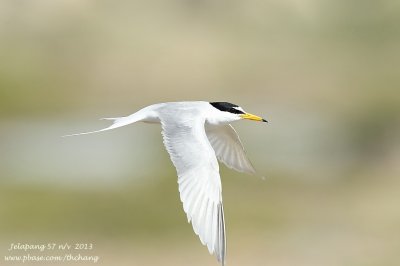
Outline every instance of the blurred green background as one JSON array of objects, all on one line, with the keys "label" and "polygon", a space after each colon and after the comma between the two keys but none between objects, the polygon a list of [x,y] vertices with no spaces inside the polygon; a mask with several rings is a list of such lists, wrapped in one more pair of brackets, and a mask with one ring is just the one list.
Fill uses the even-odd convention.
[{"label": "blurred green background", "polygon": [[[238,173],[221,166],[228,239],[228,265],[320,266],[389,266],[400,265],[400,137],[400,1],[343,0],[233,1],[188,0],[154,1],[99,1],[61,0],[15,1],[0,1],[0,255],[0,264],[7,265],[2,257],[19,253],[7,251],[11,243],[95,243],[94,250],[86,253],[100,256],[99,265],[219,265],[191,230],[179,200],[175,171],[163,146],[158,126],[140,124],[101,134],[62,139],[62,135],[102,128],[108,125],[97,118],[124,116],[152,103],[187,100],[228,101],[241,105],[245,110],[268,118],[269,125],[241,121],[235,125],[256,168],[267,179]],[[77,262],[69,265],[86,265],[91,263]]]}]

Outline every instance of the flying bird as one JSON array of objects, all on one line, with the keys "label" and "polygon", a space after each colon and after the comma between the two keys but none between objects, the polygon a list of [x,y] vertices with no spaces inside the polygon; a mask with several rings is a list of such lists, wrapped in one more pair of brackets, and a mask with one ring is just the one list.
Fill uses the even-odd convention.
[{"label": "flying bird", "polygon": [[188,221],[192,223],[194,231],[199,237],[203,245],[207,246],[210,253],[215,255],[221,264],[225,265],[226,249],[226,239],[224,215],[222,199],[222,191],[218,160],[230,168],[240,172],[254,174],[255,170],[246,155],[239,137],[230,123],[244,119],[263,122],[268,122],[261,117],[245,112],[240,106],[226,102],[213,102],[198,101],[194,102],[175,102],[161,103],[148,106],[126,117],[108,118],[103,119],[114,121],[112,125],[103,129],[90,132],[68,135],[71,136],[95,133],[122,127],[136,122],[155,123],[161,124],[163,141],[177,172],[180,196]]}]

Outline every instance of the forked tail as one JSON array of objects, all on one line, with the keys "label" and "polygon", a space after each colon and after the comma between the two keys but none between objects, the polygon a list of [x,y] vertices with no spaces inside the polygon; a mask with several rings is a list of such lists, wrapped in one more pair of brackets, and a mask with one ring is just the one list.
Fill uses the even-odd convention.
[{"label": "forked tail", "polygon": [[110,126],[106,128],[94,131],[81,133],[66,135],[62,137],[65,137],[73,136],[84,135],[89,134],[96,133],[113,129],[117,128],[140,121],[141,119],[141,117],[137,115],[137,113],[134,114],[129,116],[124,117],[110,118],[103,118],[100,120],[112,120],[113,122],[114,123]]}]

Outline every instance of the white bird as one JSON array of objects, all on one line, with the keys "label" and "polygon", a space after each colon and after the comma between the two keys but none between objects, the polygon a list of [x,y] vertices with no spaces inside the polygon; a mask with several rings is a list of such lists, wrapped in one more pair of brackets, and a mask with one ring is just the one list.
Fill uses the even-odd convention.
[{"label": "white bird", "polygon": [[226,239],[221,182],[219,172],[219,167],[217,159],[222,162],[228,167],[238,171],[252,174],[256,173],[251,163],[247,158],[243,147],[238,135],[230,123],[242,119],[267,122],[264,118],[245,112],[241,107],[234,104],[225,102],[211,102],[198,101],[194,102],[170,102],[151,105],[142,109],[135,113],[125,117],[111,118],[103,118],[114,121],[112,125],[106,128],[96,131],[70,135],[69,136],[89,134],[113,129],[137,122],[160,123],[162,128],[163,141],[177,172],[180,196],[188,221],[192,223],[194,231],[199,237],[203,245],[207,246],[210,253],[215,255],[221,264],[225,265],[226,247]]}]

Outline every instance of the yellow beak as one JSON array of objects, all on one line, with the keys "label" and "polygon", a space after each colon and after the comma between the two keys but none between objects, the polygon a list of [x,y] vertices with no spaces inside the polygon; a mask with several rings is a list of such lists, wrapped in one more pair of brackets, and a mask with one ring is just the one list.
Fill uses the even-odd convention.
[{"label": "yellow beak", "polygon": [[246,114],[241,114],[240,117],[244,119],[252,120],[257,121],[267,122],[268,121],[260,117],[249,113],[244,113]]}]

